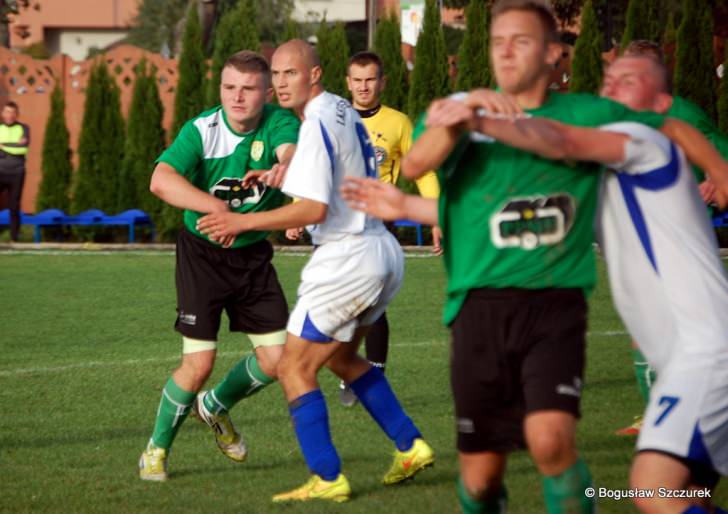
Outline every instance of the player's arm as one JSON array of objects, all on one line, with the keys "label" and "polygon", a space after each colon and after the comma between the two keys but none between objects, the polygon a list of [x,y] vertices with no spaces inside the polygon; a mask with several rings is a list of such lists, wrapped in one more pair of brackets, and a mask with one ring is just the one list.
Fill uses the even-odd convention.
[{"label": "player's arm", "polygon": [[668,118],[660,130],[682,148],[690,162],[698,166],[706,172],[716,189],[714,197],[716,203],[721,207],[725,207],[728,203],[728,164],[717,150],[705,137],[702,133],[689,124],[673,118]]},{"label": "player's arm", "polygon": [[475,124],[476,130],[492,137],[507,145],[536,154],[548,159],[563,160],[592,161],[606,163],[621,162],[624,157],[624,142],[630,138],[624,134],[568,125],[544,118],[533,118],[510,120],[498,119],[479,115]]},{"label": "player's arm", "polygon": [[437,200],[418,196],[405,194],[394,185],[370,178],[346,177],[341,189],[342,196],[352,208],[362,211],[370,215],[384,220],[409,219],[413,221],[429,225],[436,225],[438,221],[438,213]]},{"label": "player's arm", "polygon": [[228,210],[227,203],[206,192],[199,189],[192,184],[174,168],[166,162],[158,162],[152,175],[150,185],[150,192],[165,202],[175,207],[203,213],[224,212]]}]

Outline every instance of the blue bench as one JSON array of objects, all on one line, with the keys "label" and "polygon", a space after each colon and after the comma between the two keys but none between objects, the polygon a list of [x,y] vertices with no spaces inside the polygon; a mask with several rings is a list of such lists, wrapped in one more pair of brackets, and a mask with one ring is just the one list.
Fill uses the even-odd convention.
[{"label": "blue bench", "polygon": [[[135,243],[135,227],[140,226],[149,226],[153,228],[153,224],[149,215],[143,211],[136,209],[131,209],[115,215],[108,215],[97,209],[91,209],[75,215],[67,215],[59,209],[49,209],[33,215],[21,213],[21,224],[35,225],[34,241],[37,243],[41,242],[41,227],[80,225],[78,226],[115,226],[124,225],[128,227],[128,243]],[[9,209],[0,211],[0,225],[9,225]]]},{"label": "blue bench", "polygon": [[396,227],[415,227],[416,231],[416,238],[417,246],[423,246],[423,240],[422,225],[419,223],[410,220],[402,219],[401,220],[397,220],[392,223]]},{"label": "blue bench", "polygon": [[712,219],[713,226],[716,228],[728,226],[728,211],[723,212],[719,212],[714,215]]}]

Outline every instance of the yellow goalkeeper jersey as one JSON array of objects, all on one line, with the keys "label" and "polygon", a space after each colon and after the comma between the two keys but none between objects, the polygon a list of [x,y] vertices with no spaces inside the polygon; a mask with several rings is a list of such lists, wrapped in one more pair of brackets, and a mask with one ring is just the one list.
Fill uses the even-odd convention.
[{"label": "yellow goalkeeper jersey", "polygon": [[[400,166],[402,158],[409,150],[412,144],[412,125],[408,117],[400,111],[382,105],[377,108],[367,111],[358,111],[368,131],[375,150],[381,182],[396,184],[400,171]],[[439,185],[434,171],[430,171],[415,181],[419,191],[424,198],[437,198],[439,194]]]}]

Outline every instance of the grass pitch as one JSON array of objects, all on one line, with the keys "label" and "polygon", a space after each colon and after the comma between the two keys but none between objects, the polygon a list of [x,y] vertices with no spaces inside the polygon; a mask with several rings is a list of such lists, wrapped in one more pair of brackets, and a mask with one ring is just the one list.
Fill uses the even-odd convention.
[{"label": "grass pitch", "polygon": [[[361,408],[347,409],[338,404],[337,381],[325,370],[319,377],[328,401],[332,433],[354,492],[353,501],[342,505],[315,503],[278,506],[269,502],[272,494],[300,485],[308,476],[277,384],[238,405],[231,413],[251,448],[248,460],[241,465],[228,460],[218,451],[207,427],[190,418],[182,427],[170,457],[170,479],[166,484],[139,481],[136,462],[150,435],[162,386],[180,359],[181,340],[172,327],[175,315],[174,258],[170,253],[115,254],[25,253],[0,253],[0,406],[0,512],[76,512],[80,513],[151,512],[323,513],[330,512],[370,513],[389,512],[450,513],[458,511],[454,485],[457,474],[452,407],[448,376],[448,332],[440,323],[445,281],[439,258],[408,258],[404,288],[389,310],[392,343],[387,374],[402,403],[437,453],[436,465],[408,483],[387,487],[379,483],[391,460],[392,445]],[[600,284],[591,299],[588,365],[578,443],[598,486],[625,490],[634,440],[611,435],[642,410],[632,372],[629,340],[612,306],[601,264]],[[511,456],[507,477],[511,513],[544,513],[539,477],[525,452]],[[221,332],[218,362],[210,383],[215,383],[250,346],[244,337],[228,334],[226,327]],[[275,260],[281,282],[291,303],[305,256],[280,255]],[[633,512],[629,501],[599,500],[600,513]],[[728,488],[721,486],[716,495],[719,504],[728,504]]]}]

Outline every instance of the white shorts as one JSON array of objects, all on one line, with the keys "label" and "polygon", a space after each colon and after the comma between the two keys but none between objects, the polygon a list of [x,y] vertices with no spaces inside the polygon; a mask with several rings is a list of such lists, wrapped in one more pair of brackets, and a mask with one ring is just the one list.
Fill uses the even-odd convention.
[{"label": "white shorts", "polygon": [[637,443],[637,450],[657,450],[706,465],[723,475],[728,475],[728,369],[724,358],[711,361],[683,355],[681,359],[675,359],[660,373],[650,393],[650,400]]},{"label": "white shorts", "polygon": [[317,248],[303,270],[296,304],[289,318],[287,331],[312,342],[328,342],[333,341],[350,342],[357,327],[371,325],[380,317],[401,286],[404,270],[404,258],[400,245],[388,231],[373,235],[359,235],[347,237],[343,240],[327,243]]}]

